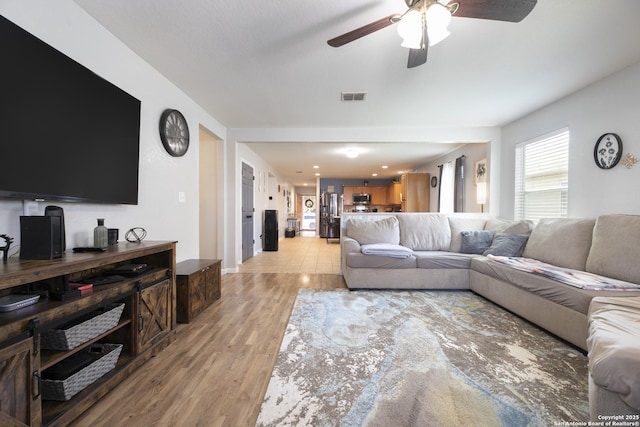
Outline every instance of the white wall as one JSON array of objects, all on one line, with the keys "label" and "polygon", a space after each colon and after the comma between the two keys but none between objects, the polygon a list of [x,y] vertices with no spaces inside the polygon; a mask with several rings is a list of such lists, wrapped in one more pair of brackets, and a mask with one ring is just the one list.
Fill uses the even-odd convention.
[{"label": "white wall", "polygon": [[503,217],[514,218],[514,183],[515,145],[566,126],[570,129],[568,215],[576,217],[592,217],[608,213],[640,214],[640,198],[637,193],[640,180],[640,163],[628,170],[620,163],[611,170],[601,170],[594,164],[593,153],[595,142],[603,134],[611,132],[619,134],[623,143],[623,156],[630,152],[640,158],[640,62],[573,94],[503,127],[500,168],[502,173],[501,188],[502,195],[501,210]]},{"label": "white wall", "polygon": [[[148,240],[177,240],[177,260],[198,257],[198,156],[199,152],[198,129],[201,124],[221,138],[226,137],[226,129],[163,76],[145,62],[70,0],[49,1],[45,0],[8,0],[0,2],[0,13],[4,16],[132,95],[141,100],[139,194],[139,204],[135,206],[39,202],[38,213],[42,214],[46,205],[53,204],[64,207],[67,233],[67,247],[92,245],[96,218],[105,218],[105,225],[111,228],[119,228],[122,241],[125,231],[134,226],[145,227]],[[191,137],[190,149],[185,156],[178,158],[171,157],[165,152],[158,135],[158,121],[165,108],[178,108],[188,120]],[[6,233],[16,238],[15,244],[19,243],[19,217],[22,213],[21,201],[0,200],[0,234]],[[186,197],[184,204],[178,201],[178,192],[184,192]]]}]

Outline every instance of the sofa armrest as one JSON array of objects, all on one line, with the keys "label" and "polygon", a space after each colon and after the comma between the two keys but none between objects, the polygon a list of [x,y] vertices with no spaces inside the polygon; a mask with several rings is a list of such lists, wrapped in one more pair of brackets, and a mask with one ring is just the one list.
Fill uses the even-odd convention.
[{"label": "sofa armrest", "polygon": [[347,263],[346,262],[347,254],[351,252],[361,252],[361,246],[358,241],[352,238],[343,235],[341,238],[341,274],[346,276],[347,273],[346,270]]},{"label": "sofa armrest", "polygon": [[361,246],[358,241],[352,238],[344,236],[342,240],[342,252],[346,253],[353,252],[360,252],[361,250]]}]

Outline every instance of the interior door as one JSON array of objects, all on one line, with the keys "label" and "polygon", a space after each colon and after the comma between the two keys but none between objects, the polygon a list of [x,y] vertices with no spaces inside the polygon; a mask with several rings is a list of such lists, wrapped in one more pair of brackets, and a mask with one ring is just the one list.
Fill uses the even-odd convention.
[{"label": "interior door", "polygon": [[253,188],[254,181],[253,168],[245,163],[242,163],[242,262],[253,256],[255,239],[254,238],[254,221]]}]

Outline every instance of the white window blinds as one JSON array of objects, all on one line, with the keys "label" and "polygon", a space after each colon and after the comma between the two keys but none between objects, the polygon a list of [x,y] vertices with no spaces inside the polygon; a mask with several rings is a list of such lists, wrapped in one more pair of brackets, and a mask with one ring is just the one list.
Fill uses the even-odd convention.
[{"label": "white window blinds", "polygon": [[540,138],[522,143],[516,147],[515,184],[515,210],[514,215],[516,219],[527,219],[536,221],[542,218],[567,217],[568,178],[569,130],[565,128]]}]

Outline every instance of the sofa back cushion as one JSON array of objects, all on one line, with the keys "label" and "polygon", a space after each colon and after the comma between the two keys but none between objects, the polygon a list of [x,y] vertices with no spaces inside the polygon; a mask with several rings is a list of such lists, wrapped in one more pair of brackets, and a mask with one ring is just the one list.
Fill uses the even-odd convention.
[{"label": "sofa back cushion", "polygon": [[451,252],[461,252],[462,248],[462,232],[473,231],[479,231],[484,229],[487,220],[483,218],[476,218],[454,217],[452,216],[448,218],[451,234],[451,241],[448,250]]},{"label": "sofa back cushion", "polygon": [[633,283],[640,284],[640,236],[640,215],[604,215],[597,218],[593,233],[593,240],[587,260],[586,269],[589,272]]},{"label": "sofa back cushion", "polygon": [[546,218],[540,220],[531,233],[522,256],[562,267],[584,271],[592,240],[593,229],[595,224],[595,219],[569,218],[560,218],[556,219]]},{"label": "sofa back cushion", "polygon": [[514,234],[522,234],[529,235],[534,227],[533,222],[529,220],[522,220],[518,221],[501,219],[497,218],[493,218],[486,221],[484,229],[487,230],[493,230],[497,233]]},{"label": "sofa back cushion", "polygon": [[353,238],[361,245],[374,244],[378,243],[399,244],[400,240],[400,236],[399,223],[396,217],[392,216],[387,218],[373,221],[369,220],[349,219],[346,222],[346,232],[347,236]]},{"label": "sofa back cushion", "polygon": [[451,235],[448,218],[446,214],[412,213],[403,213],[397,216],[400,226],[400,244],[414,250],[440,250],[447,251],[450,245]]}]

